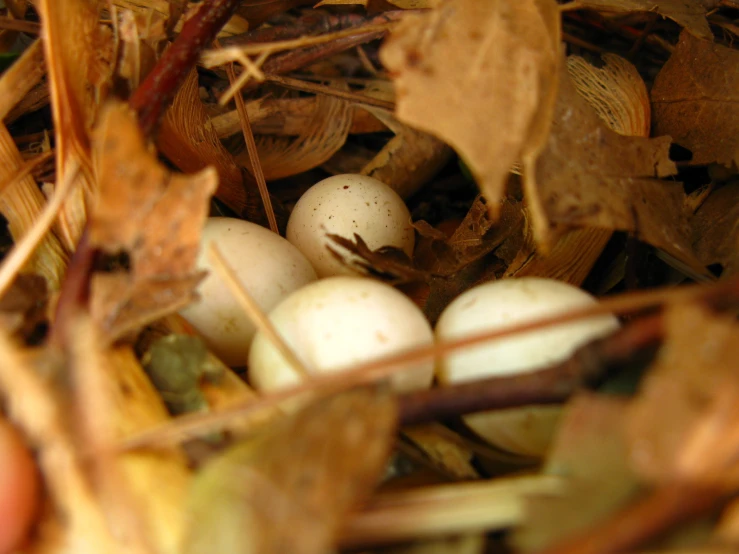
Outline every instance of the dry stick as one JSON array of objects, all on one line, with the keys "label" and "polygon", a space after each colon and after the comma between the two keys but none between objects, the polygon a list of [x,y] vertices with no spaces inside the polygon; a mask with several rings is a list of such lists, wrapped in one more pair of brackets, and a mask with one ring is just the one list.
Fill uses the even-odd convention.
[{"label": "dry stick", "polygon": [[[326,35],[262,44],[254,44],[241,47],[231,47],[209,52],[204,55],[205,66],[211,67],[237,61],[244,65],[244,71],[238,77],[237,81],[226,90],[219,100],[221,104],[227,103],[238,90],[259,84],[262,80],[265,72],[273,74],[286,73],[328,56],[333,55],[383,36],[389,28],[391,21],[380,24],[367,25],[340,31]],[[273,53],[290,50],[282,55],[266,60]],[[259,55],[254,61],[247,56]],[[248,83],[250,77],[254,77],[254,82]]]},{"label": "dry stick", "polygon": [[578,536],[563,541],[540,551],[535,554],[614,554],[631,551],[678,525],[692,521],[712,511],[730,498],[725,490],[680,483],[673,483],[659,487],[639,500],[614,514],[605,521],[590,528]]},{"label": "dry stick", "polygon": [[452,352],[493,340],[568,322],[611,313],[624,315],[671,302],[713,301],[739,298],[739,276],[729,280],[709,285],[696,285],[673,289],[661,289],[625,294],[602,300],[599,305],[512,326],[504,329],[484,332],[476,335],[423,347],[363,363],[326,375],[311,376],[310,380],[295,386],[280,390],[258,400],[243,404],[236,404],[218,412],[183,416],[159,427],[144,432],[123,442],[120,447],[125,450],[181,441],[200,434],[216,431],[228,426],[230,420],[237,416],[241,417],[278,406],[281,402],[306,394],[331,393],[388,377],[412,363],[417,363],[446,355]]},{"label": "dry stick", "polygon": [[136,90],[129,100],[130,106],[138,112],[140,125],[144,134],[149,135],[153,133],[166,109],[204,48],[212,43],[221,29],[231,17],[242,0],[205,0],[196,14],[186,21],[179,35],[164,53],[150,73]]},{"label": "dry stick", "polygon": [[561,403],[583,386],[592,386],[602,383],[608,376],[609,372],[641,351],[659,343],[663,336],[663,319],[660,313],[635,321],[612,335],[589,343],[579,348],[569,359],[542,370],[526,374],[490,378],[446,388],[439,388],[409,393],[399,397],[400,420],[404,425],[430,422],[449,417],[493,409],[501,409],[531,404]]},{"label": "dry stick", "polygon": [[[235,94],[235,101],[252,169],[269,223],[270,229],[274,232],[279,235],[279,231],[268,188],[259,157],[259,155],[245,104],[241,94]],[[227,73],[231,84],[235,83],[236,77],[234,71],[233,64],[228,64],[227,69]]]},{"label": "dry stick", "polygon": [[376,16],[369,16],[365,14],[352,13],[340,14],[330,14],[326,12],[310,11],[296,19],[293,23],[268,27],[261,27],[245,33],[222,39],[224,45],[231,46],[287,40],[307,35],[325,34],[369,24],[373,25],[378,23],[401,19],[410,13],[420,13],[422,10],[394,10],[385,12]]},{"label": "dry stick", "polygon": [[216,270],[234,295],[257,329],[261,331],[292,367],[295,371],[304,376],[308,376],[309,374],[303,363],[297,357],[289,346],[283,339],[266,315],[248,292],[240,283],[236,274],[215,245],[211,244],[209,250],[209,254]]},{"label": "dry stick", "polygon": [[297,79],[272,75],[266,75],[266,80],[284,87],[300,91],[330,96],[357,103],[381,108],[393,111],[395,107],[395,103],[360,94],[344,91],[331,87],[317,84]]}]

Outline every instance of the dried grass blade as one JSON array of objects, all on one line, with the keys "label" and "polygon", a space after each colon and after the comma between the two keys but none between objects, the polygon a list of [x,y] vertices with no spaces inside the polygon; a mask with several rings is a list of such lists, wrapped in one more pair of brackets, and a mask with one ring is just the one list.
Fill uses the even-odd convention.
[{"label": "dried grass blade", "polygon": [[28,175],[18,178],[18,172],[22,172],[26,165],[6,127],[0,123],[0,158],[6,163],[0,164],[0,183],[6,182],[11,184],[0,196],[0,210],[7,218],[10,232],[17,244],[0,266],[0,293],[6,289],[24,265],[30,263],[29,269],[42,275],[47,280],[50,290],[57,290],[60,286],[66,266],[67,256],[61,245],[55,236],[47,233],[64,201],[69,195],[72,184],[69,180],[76,177],[76,168],[70,167],[70,173],[64,176],[51,202],[47,202],[32,177]]},{"label": "dried grass blade", "polygon": [[395,542],[436,536],[505,529],[524,520],[526,499],[530,494],[558,495],[563,493],[565,487],[561,479],[553,476],[541,475],[528,477],[521,477],[415,489],[410,491],[380,494],[374,497],[367,506],[350,520],[342,532],[341,542],[342,546],[353,546]]},{"label": "dried grass blade", "polygon": [[30,90],[39,83],[46,71],[42,40],[36,40],[32,45],[28,47],[18,60],[13,63],[9,69],[2,73],[0,77],[0,120],[4,120],[16,104],[21,101]]}]

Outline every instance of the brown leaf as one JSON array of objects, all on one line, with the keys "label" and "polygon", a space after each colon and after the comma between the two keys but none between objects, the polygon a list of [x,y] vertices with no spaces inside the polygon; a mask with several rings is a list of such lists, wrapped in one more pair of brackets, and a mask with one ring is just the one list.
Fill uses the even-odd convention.
[{"label": "brown leaf", "polygon": [[698,210],[691,221],[691,225],[693,233],[693,246],[697,256],[706,265],[721,264],[723,269],[721,276],[725,278],[739,273],[739,183],[735,182],[726,185],[712,192]]},{"label": "brown leaf", "polygon": [[696,37],[707,39],[714,39],[706,18],[706,8],[700,0],[651,0],[647,3],[643,0],[579,0],[575,3],[578,7],[617,13],[648,12],[657,13],[674,21],[685,28]]},{"label": "brown leaf", "polygon": [[537,244],[549,245],[564,229],[590,227],[628,231],[641,240],[668,252],[700,273],[705,274],[705,270],[692,253],[686,215],[683,205],[685,197],[680,183],[661,181],[654,179],[674,173],[676,169],[668,154],[670,137],[652,139],[622,136],[608,129],[585,99],[578,94],[566,72],[562,77],[552,130],[546,147],[530,172],[525,173],[524,186]]},{"label": "brown leaf", "polygon": [[677,480],[724,480],[733,475],[736,484],[737,471],[739,404],[739,328],[733,316],[716,316],[700,305],[677,304],[666,311],[666,338],[655,363],[645,380],[629,414],[628,436],[632,465],[644,478],[661,483]]},{"label": "brown leaf", "polygon": [[147,148],[133,112],[122,104],[116,103],[109,106],[102,115],[96,134],[95,152],[100,182],[100,197],[90,221],[89,230],[92,244],[112,253],[125,251],[130,255],[131,272],[98,275],[93,278],[91,309],[95,318],[113,338],[183,306],[192,299],[193,290],[203,275],[194,268],[198,251],[200,232],[208,212],[210,197],[217,185],[217,174],[212,167],[191,176],[173,175],[161,165]]},{"label": "brown leaf", "polygon": [[393,285],[423,281],[428,281],[432,276],[426,272],[414,268],[412,261],[401,249],[390,246],[385,246],[372,251],[359,235],[355,233],[353,241],[336,234],[327,234],[328,239],[335,244],[327,246],[334,257],[344,264]]},{"label": "brown leaf", "polygon": [[191,520],[190,535],[185,542],[185,553],[235,552],[261,554],[324,554],[335,546],[337,532],[351,510],[367,497],[383,470],[394,441],[397,413],[396,403],[389,393],[371,389],[361,389],[324,399],[276,424],[261,438],[236,445],[214,461],[199,474],[192,490],[189,507]]},{"label": "brown leaf", "polygon": [[529,499],[527,521],[514,534],[514,544],[525,552],[540,549],[558,540],[588,528],[628,502],[638,490],[639,485],[627,462],[627,446],[625,438],[624,424],[627,413],[627,404],[620,399],[584,394],[572,400],[566,409],[554,447],[544,467],[544,474],[561,476],[565,481],[565,494],[558,496],[533,496]]},{"label": "brown leaf", "polygon": [[399,120],[432,134],[449,144],[463,157],[488,200],[492,213],[498,208],[511,166],[522,157],[535,158],[545,143],[555,97],[561,59],[559,42],[560,18],[556,3],[549,0],[523,0],[519,2],[459,0],[441,2],[439,6],[422,15],[406,16],[387,39],[381,51],[381,60],[393,74],[397,92],[396,114]]},{"label": "brown leaf", "polygon": [[675,142],[691,150],[693,154],[691,164],[704,164],[715,162],[729,166],[739,163],[739,66],[739,52],[711,41],[703,41],[683,32],[675,50],[656,78],[651,93],[654,115],[655,133],[670,135]]}]

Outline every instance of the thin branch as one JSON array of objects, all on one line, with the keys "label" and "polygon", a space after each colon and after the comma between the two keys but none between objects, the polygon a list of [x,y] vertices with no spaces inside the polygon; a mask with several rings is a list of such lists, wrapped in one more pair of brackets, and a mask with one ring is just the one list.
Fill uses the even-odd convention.
[{"label": "thin branch", "polygon": [[266,75],[266,81],[277,84],[286,88],[312,93],[335,97],[352,102],[381,108],[393,111],[395,107],[394,103],[364,95],[337,89],[336,88],[287,77],[282,77],[274,75]]},{"label": "thin branch", "polygon": [[409,393],[399,398],[400,421],[405,425],[424,423],[475,412],[534,404],[546,404],[563,402],[579,389],[585,386],[594,386],[603,382],[612,370],[629,360],[636,354],[659,343],[663,336],[663,317],[659,314],[638,320],[609,336],[589,343],[580,348],[567,360],[536,372],[485,379],[446,388],[438,388]]},{"label": "thin branch", "polygon": [[610,313],[624,315],[655,307],[670,302],[700,301],[713,302],[739,299],[739,277],[708,285],[696,285],[677,288],[653,290],[626,294],[603,300],[599,305],[510,327],[410,350],[342,369],[330,374],[315,375],[301,384],[276,391],[265,397],[242,404],[235,404],[218,412],[188,415],[130,438],[120,445],[122,450],[136,449],[158,444],[170,444],[183,441],[196,436],[226,428],[235,417],[243,417],[271,409],[283,402],[307,394],[329,394],[389,377],[411,364],[433,359],[475,345],[525,332]]},{"label": "thin branch", "polygon": [[165,111],[189,72],[195,64],[202,50],[213,42],[221,29],[231,17],[241,2],[240,0],[205,0],[196,14],[185,23],[180,34],[164,53],[155,66],[129,100],[130,106],[138,112],[140,125],[145,135],[152,135]]}]

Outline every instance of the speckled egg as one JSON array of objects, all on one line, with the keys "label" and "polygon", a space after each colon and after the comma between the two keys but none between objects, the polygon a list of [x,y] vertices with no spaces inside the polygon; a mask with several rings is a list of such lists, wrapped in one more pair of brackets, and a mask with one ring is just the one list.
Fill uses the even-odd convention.
[{"label": "speckled egg", "polygon": [[[338,371],[363,362],[433,343],[433,332],[423,313],[408,297],[392,287],[370,278],[342,276],[336,276],[312,283],[291,294],[270,313],[269,318],[279,333],[309,371],[318,373]],[[249,356],[248,378],[257,389],[269,391],[297,384],[301,379],[300,375],[262,333],[257,332]],[[391,378],[392,387],[399,392],[430,387],[433,376],[433,361],[426,361],[405,367]]]},{"label": "speckled egg", "polygon": [[198,268],[210,271],[197,290],[201,298],[181,311],[181,315],[196,328],[206,341],[210,349],[225,363],[232,366],[245,364],[255,328],[224,282],[212,269],[208,245],[212,242],[217,246],[237,275],[242,286],[251,294],[262,310],[268,312],[284,298],[307,283],[316,280],[316,275],[309,261],[287,240],[273,232],[256,224],[237,219],[216,217],[208,219],[202,233],[201,248],[198,260]]},{"label": "speckled egg", "polygon": [[298,201],[289,219],[286,238],[299,249],[313,265],[319,277],[356,274],[356,272],[336,259],[326,247],[330,243],[336,250],[341,250],[327,238],[327,234],[335,234],[352,240],[355,234],[359,235],[372,250],[385,246],[392,246],[402,249],[408,256],[412,256],[415,238],[409,211],[400,196],[389,187],[380,181],[367,176],[351,174],[344,174],[328,178],[311,187]]}]

